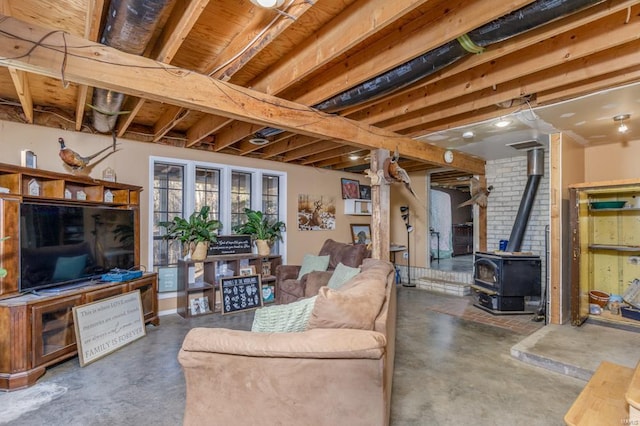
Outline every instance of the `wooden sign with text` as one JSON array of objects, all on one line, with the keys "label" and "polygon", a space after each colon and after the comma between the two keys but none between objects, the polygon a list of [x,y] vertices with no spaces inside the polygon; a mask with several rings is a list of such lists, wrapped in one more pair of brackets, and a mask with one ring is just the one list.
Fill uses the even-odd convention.
[{"label": "wooden sign with text", "polygon": [[73,308],[74,323],[80,366],[82,367],[146,335],[140,292],[140,290],[130,292]]}]

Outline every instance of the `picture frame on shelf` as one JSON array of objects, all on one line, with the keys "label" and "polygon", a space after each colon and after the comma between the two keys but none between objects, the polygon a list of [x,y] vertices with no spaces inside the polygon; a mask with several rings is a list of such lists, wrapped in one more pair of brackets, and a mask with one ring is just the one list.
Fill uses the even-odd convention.
[{"label": "picture frame on shelf", "polygon": [[25,149],[21,151],[21,166],[24,167],[33,168],[37,168],[37,157],[35,153],[33,151]]},{"label": "picture frame on shelf", "polygon": [[270,303],[275,301],[275,285],[267,284],[263,284],[262,287],[262,293],[263,303]]},{"label": "picture frame on shelf", "polygon": [[262,262],[261,269],[262,269],[261,272],[262,277],[266,277],[271,275],[271,262],[267,260],[266,260]]},{"label": "picture frame on shelf", "polygon": [[355,211],[359,214],[371,214],[371,212],[369,208],[370,203],[367,201],[355,201]]},{"label": "picture frame on shelf", "polygon": [[254,265],[250,265],[248,266],[239,268],[239,275],[242,276],[252,275],[256,274],[256,269]]},{"label": "picture frame on shelf", "polygon": [[365,200],[371,200],[371,186],[369,185],[360,184],[359,187],[359,198]]},{"label": "picture frame on shelf", "polygon": [[350,226],[351,228],[352,240],[354,244],[363,244],[367,245],[371,243],[371,226],[368,224],[351,224]]},{"label": "picture frame on shelf", "polygon": [[345,178],[341,178],[341,182],[342,196],[343,199],[356,199],[360,197],[360,186],[359,181]]}]

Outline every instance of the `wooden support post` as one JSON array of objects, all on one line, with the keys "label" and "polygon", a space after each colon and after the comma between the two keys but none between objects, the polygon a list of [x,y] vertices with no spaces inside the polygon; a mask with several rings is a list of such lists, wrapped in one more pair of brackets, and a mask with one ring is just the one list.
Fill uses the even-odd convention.
[{"label": "wooden support post", "polygon": [[[372,206],[371,227],[372,249],[372,257],[381,260],[390,260],[390,254],[389,250],[390,246],[390,186],[383,178],[379,185],[372,182]],[[378,149],[371,151],[370,169],[374,175],[378,170],[382,170],[385,161],[389,156],[389,150]]]}]

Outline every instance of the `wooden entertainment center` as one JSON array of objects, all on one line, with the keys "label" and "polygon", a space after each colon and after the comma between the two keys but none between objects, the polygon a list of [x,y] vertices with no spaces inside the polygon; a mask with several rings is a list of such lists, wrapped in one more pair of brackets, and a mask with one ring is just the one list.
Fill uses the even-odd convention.
[{"label": "wooden entertainment center", "polygon": [[0,243],[0,265],[7,270],[7,275],[0,279],[0,390],[14,390],[32,385],[45,372],[45,368],[77,354],[73,314],[73,307],[132,291],[140,291],[145,323],[159,324],[157,300],[157,273],[147,273],[139,278],[124,282],[112,282],[88,281],[75,288],[33,292],[26,294],[20,293],[20,205],[24,202],[31,202],[81,206],[101,206],[131,210],[134,214],[134,228],[133,232],[135,265],[140,265],[139,203],[141,187],[78,176],[4,164],[0,164],[0,237],[11,237]]}]

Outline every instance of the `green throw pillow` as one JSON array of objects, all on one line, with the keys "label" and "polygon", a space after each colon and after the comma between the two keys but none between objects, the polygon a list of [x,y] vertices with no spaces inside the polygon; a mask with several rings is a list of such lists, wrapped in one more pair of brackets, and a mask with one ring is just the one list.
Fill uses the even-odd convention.
[{"label": "green throw pillow", "polygon": [[348,281],[360,272],[360,267],[355,268],[347,266],[341,263],[339,263],[336,267],[327,285],[330,288],[336,290],[343,286],[343,284]]},{"label": "green throw pillow", "polygon": [[326,271],[328,267],[330,259],[330,255],[322,256],[318,256],[308,254],[304,256],[300,271],[297,279],[299,280],[306,274],[313,271]]},{"label": "green throw pillow", "polygon": [[306,330],[316,298],[316,296],[304,299],[284,305],[276,305],[260,308],[256,310],[251,330],[253,332],[272,333],[279,332],[302,332]]}]

